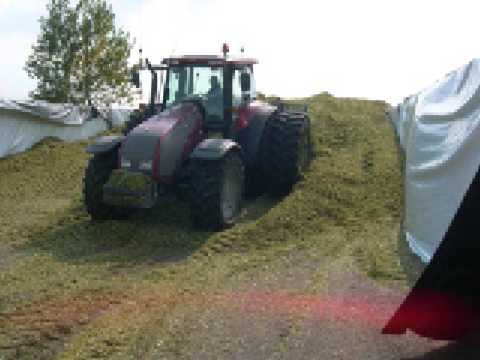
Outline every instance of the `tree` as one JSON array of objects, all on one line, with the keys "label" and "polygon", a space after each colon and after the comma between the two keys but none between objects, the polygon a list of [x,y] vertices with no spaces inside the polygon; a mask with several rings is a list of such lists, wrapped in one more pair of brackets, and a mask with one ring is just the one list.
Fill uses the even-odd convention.
[{"label": "tree", "polygon": [[128,60],[133,44],[128,33],[115,27],[115,17],[112,7],[104,0],[79,0],[76,6],[70,6],[70,0],[51,0],[47,6],[48,16],[40,18],[40,32],[36,44],[32,46],[32,52],[26,63],[25,68],[29,76],[38,80],[37,89],[30,95],[35,99],[46,100],[50,102],[69,102],[77,104],[93,103],[97,104],[109,103],[130,97],[130,71],[128,65]]},{"label": "tree", "polygon": [[30,77],[38,79],[37,89],[31,95],[37,99],[41,99],[53,102],[66,102],[70,100],[70,76],[72,69],[74,57],[76,53],[75,44],[74,40],[76,36],[76,15],[74,11],[68,7],[68,0],[53,0],[46,6],[49,14],[47,18],[41,16],[40,21],[41,32],[38,37],[36,45],[32,46],[32,52],[27,61],[25,68]]}]

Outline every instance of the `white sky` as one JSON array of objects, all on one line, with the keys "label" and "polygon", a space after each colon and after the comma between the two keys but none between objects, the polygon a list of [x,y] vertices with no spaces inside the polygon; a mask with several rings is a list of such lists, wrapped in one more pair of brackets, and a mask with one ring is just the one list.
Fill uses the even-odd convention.
[{"label": "white sky", "polygon": [[[257,91],[287,97],[301,97],[327,91],[337,96],[348,96],[384,100],[395,103],[427,86],[447,73],[480,56],[480,41],[478,37],[478,17],[480,6],[476,1],[354,0],[310,1],[254,0],[110,0],[117,15],[117,24],[132,34],[152,62],[158,62],[166,55],[187,53],[219,53],[223,42],[229,42],[232,52],[238,52],[241,46],[245,46],[246,54],[261,60],[256,69]],[[39,31],[38,18],[46,13],[46,0],[0,0],[0,97],[24,99],[35,86],[35,82],[27,77],[23,66]],[[138,60],[137,50],[132,53],[132,60]]]}]

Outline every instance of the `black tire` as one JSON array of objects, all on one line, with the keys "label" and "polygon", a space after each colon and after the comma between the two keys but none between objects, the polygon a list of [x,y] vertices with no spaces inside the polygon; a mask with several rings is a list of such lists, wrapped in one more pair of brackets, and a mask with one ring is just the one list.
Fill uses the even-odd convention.
[{"label": "black tire", "polygon": [[245,196],[248,198],[255,198],[265,193],[267,184],[266,181],[265,173],[262,169],[261,165],[257,163],[256,166],[251,166],[247,167],[246,171],[245,186]]},{"label": "black tire", "polygon": [[117,168],[118,164],[118,155],[117,151],[113,151],[103,154],[97,154],[89,160],[89,162],[85,172],[83,192],[84,192],[84,201],[87,211],[93,220],[125,219],[130,213],[132,209],[112,206],[106,204],[102,202],[103,192],[103,186],[108,180],[113,169]]},{"label": "black tire", "polygon": [[192,160],[188,166],[189,190],[189,198],[191,218],[194,227],[204,230],[219,230],[233,226],[238,218],[243,204],[244,186],[245,177],[243,161],[238,151],[234,150],[226,154],[222,159],[216,160],[202,160],[196,159]]},{"label": "black tire", "polygon": [[294,184],[301,178],[302,174],[308,167],[312,158],[312,147],[310,125],[310,120],[305,114],[299,113],[287,113],[283,112],[273,115],[267,124],[266,133],[267,148],[264,166],[268,175],[268,192],[273,195],[285,195],[290,192]]},{"label": "black tire", "polygon": [[266,192],[268,181],[268,170],[266,166],[268,158],[268,133],[267,129],[268,125],[267,124],[261,136],[258,151],[258,155],[254,163],[246,167],[246,183],[245,188],[246,196],[252,198],[258,197]]}]

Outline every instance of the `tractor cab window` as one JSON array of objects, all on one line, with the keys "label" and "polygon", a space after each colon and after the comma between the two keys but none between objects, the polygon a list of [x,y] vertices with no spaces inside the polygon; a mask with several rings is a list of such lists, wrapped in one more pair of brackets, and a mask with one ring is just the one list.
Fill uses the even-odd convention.
[{"label": "tractor cab window", "polygon": [[[253,77],[250,67],[246,67],[238,68],[234,69],[232,76],[232,104],[234,107],[242,105],[243,100],[249,99],[253,99],[254,90]],[[241,88],[241,73],[246,73],[250,74],[251,78],[251,91],[244,93],[242,93]]]},{"label": "tractor cab window", "polygon": [[167,86],[169,90],[169,96],[166,102],[167,108],[182,101],[190,99],[200,101],[204,106],[207,115],[223,118],[223,67],[216,67],[188,65],[171,67]]},{"label": "tractor cab window", "polygon": [[240,69],[235,69],[232,74],[232,104],[234,107],[238,107],[241,103],[241,89],[240,76],[241,72]]}]

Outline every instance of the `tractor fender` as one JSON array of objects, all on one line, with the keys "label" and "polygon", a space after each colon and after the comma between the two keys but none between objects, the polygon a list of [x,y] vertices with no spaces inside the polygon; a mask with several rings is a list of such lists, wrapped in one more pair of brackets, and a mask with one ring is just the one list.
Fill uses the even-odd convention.
[{"label": "tractor fender", "polygon": [[210,139],[206,139],[197,145],[192,152],[189,157],[190,159],[213,160],[217,160],[223,158],[229,151],[234,150],[238,150],[243,158],[242,151],[240,145],[234,141],[227,139],[219,139],[214,138]]},{"label": "tractor fender", "polygon": [[109,152],[121,144],[121,143],[126,137],[122,135],[111,135],[109,136],[105,136],[95,139],[95,141],[88,145],[85,152],[92,154],[97,154]]},{"label": "tractor fender", "polygon": [[277,108],[268,104],[257,101],[249,106],[248,110],[249,114],[249,125],[247,128],[243,129],[236,133],[235,138],[243,149],[246,163],[250,165],[254,165],[258,163],[260,152],[261,143],[265,128],[268,121],[275,112]]}]

